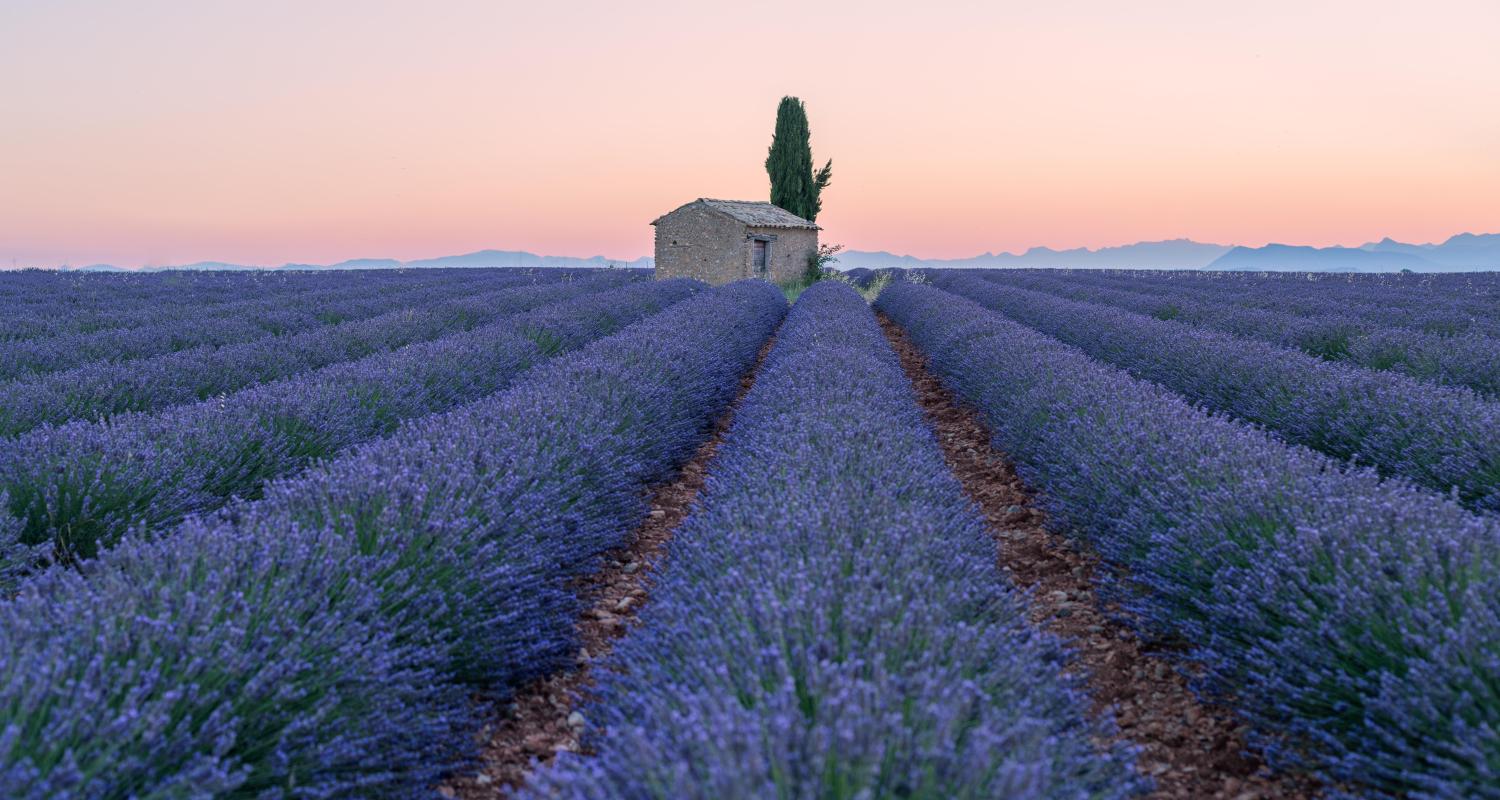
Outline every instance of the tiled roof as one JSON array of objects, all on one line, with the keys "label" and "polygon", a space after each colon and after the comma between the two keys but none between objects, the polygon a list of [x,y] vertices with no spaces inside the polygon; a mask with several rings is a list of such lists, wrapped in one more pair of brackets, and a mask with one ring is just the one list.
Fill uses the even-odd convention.
[{"label": "tiled roof", "polygon": [[725,214],[745,224],[756,227],[787,228],[804,228],[819,229],[815,224],[786,210],[764,201],[742,201],[699,198],[696,202]]}]

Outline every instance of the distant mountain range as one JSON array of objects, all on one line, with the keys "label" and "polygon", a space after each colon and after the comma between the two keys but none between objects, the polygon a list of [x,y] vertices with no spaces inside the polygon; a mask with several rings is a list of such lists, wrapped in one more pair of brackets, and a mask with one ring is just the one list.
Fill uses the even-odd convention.
[{"label": "distant mountain range", "polygon": [[963,259],[925,259],[882,252],[848,251],[840,255],[840,266],[878,268],[905,267],[999,268],[1018,267],[1196,269],[1262,271],[1274,270],[1355,272],[1500,270],[1500,234],[1464,234],[1457,235],[1440,244],[1406,244],[1387,238],[1355,248],[1341,247],[1323,248],[1274,244],[1253,248],[1201,243],[1185,239],[1141,243],[1096,249],[1056,250],[1040,246],[1020,254],[990,253]]},{"label": "distant mountain range", "polygon": [[846,251],[839,256],[839,265],[844,268],[865,267],[873,269],[922,267],[939,268],[993,268],[1038,267],[1194,269],[1202,268],[1232,250],[1232,246],[1201,243],[1185,239],[1177,239],[1095,249],[1082,248],[1057,250],[1045,247],[1034,247],[1020,254],[986,252],[977,256],[955,259],[926,259],[880,251]]},{"label": "distant mountain range", "polygon": [[[879,251],[844,251],[838,259],[839,268],[1012,268],[1023,267],[1196,269],[1262,271],[1272,270],[1356,272],[1500,270],[1500,234],[1463,234],[1435,244],[1406,244],[1387,238],[1357,247],[1314,247],[1273,244],[1253,248],[1195,242],[1187,239],[1147,242],[1096,249],[1081,248],[1065,250],[1036,247],[1019,254],[991,253],[960,259],[928,259]],[[645,256],[631,261],[539,255],[518,251],[484,250],[466,254],[408,261],[372,258],[354,259],[328,265],[286,264],[276,268],[210,261],[171,267],[150,267],[145,270],[180,269],[229,271],[260,269],[309,270],[508,267],[563,268],[597,267],[652,268],[654,259]],[[99,264],[71,269],[90,271],[127,271],[113,265]]]},{"label": "distant mountain range", "polygon": [[541,268],[600,268],[610,266],[621,268],[652,268],[653,260],[649,257],[626,261],[595,256],[586,258],[559,256],[544,256],[521,251],[482,250],[466,254],[408,261],[392,259],[372,258],[353,259],[325,265],[301,263],[290,263],[275,267],[207,261],[181,265],[145,267],[139,270],[131,270],[108,264],[97,264],[79,267],[61,267],[66,270],[122,272],[126,271],[158,271],[176,269],[214,271],[277,270],[341,270],[364,269],[520,267]]},{"label": "distant mountain range", "polygon": [[1373,272],[1408,269],[1416,271],[1500,270],[1500,234],[1465,234],[1455,235],[1441,244],[1406,244],[1387,238],[1355,248],[1334,247],[1324,248],[1300,247],[1274,244],[1259,248],[1237,247],[1219,257],[1205,268],[1219,270],[1287,270]]}]

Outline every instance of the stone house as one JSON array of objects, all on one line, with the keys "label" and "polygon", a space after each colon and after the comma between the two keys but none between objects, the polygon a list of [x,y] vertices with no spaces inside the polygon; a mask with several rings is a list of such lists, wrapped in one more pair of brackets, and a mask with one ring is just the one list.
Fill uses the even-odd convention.
[{"label": "stone house", "polygon": [[701,198],[655,219],[655,277],[659,279],[678,277],[695,278],[715,285],[756,276],[772,282],[787,281],[801,276],[818,250],[818,225],[767,202],[718,200]]}]

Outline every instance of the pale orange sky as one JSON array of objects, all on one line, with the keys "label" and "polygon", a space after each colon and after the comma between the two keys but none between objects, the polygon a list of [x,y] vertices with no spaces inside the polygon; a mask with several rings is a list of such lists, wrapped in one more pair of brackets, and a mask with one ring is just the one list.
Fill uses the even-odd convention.
[{"label": "pale orange sky", "polygon": [[825,241],[942,258],[1041,245],[1063,248],[1180,237],[1224,243],[1357,244],[1386,235],[1414,242],[1500,229],[1500,1],[1394,2],[751,2],[88,2],[9,0],[0,6],[0,256],[3,266],[108,263],[133,266],[209,259],[262,264],[368,257],[420,258],[488,248],[631,258],[650,253],[651,218],[695,197],[766,198],[764,160],[779,96],[795,93],[809,104],[815,158],[834,158],[834,183],[825,196]]}]

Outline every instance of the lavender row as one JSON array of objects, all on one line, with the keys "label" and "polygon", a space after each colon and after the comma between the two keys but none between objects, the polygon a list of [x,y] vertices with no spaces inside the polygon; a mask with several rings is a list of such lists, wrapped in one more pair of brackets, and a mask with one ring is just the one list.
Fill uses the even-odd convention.
[{"label": "lavender row", "polygon": [[[124,291],[112,281],[87,280],[104,276],[72,276],[49,289],[40,288],[41,284],[23,283],[17,288],[14,273],[0,276],[0,288],[11,287],[16,297],[0,309],[0,340],[26,339],[161,323],[194,315],[208,308],[232,309],[253,301],[277,298],[291,299],[310,292],[356,284],[381,284],[393,286],[416,286],[460,278],[449,271],[404,270],[337,273],[259,273],[236,276],[220,276],[219,282],[204,284],[200,276],[184,273],[163,273],[135,276],[118,276],[131,291]],[[86,293],[82,287],[97,287]]]},{"label": "lavender row", "polygon": [[197,401],[450,334],[495,321],[507,315],[592,292],[610,290],[626,282],[625,276],[601,277],[582,281],[517,287],[445,299],[446,291],[437,292],[416,308],[403,303],[383,314],[286,337],[276,337],[218,348],[204,347],[132,362],[116,363],[103,362],[30,380],[0,384],[0,435],[13,436],[46,424],[59,424],[74,420],[97,421],[128,412],[145,412]]},{"label": "lavender row", "polygon": [[[1195,270],[1060,270],[1065,273],[1095,276],[1124,284],[1169,288],[1176,290],[1203,290],[1240,297],[1246,302],[1261,302],[1288,294],[1294,304],[1321,304],[1321,297],[1332,296],[1364,305],[1375,305],[1395,297],[1408,297],[1420,305],[1436,304],[1442,307],[1492,308],[1495,301],[1500,299],[1500,282],[1495,281],[1492,273],[1415,274],[1297,273],[1267,272],[1256,273]],[[1300,291],[1314,285],[1319,290],[1316,296]]]},{"label": "lavender row", "polygon": [[1186,283],[1149,278],[1139,287],[1172,293],[1193,293],[1211,300],[1233,302],[1244,307],[1289,312],[1304,316],[1317,316],[1335,313],[1376,325],[1439,337],[1462,336],[1500,338],[1500,306],[1494,296],[1477,296],[1431,289],[1420,285],[1401,288],[1370,286],[1320,278],[1291,283],[1244,277],[1237,283],[1204,282],[1190,277]]},{"label": "lavender row", "polygon": [[843,276],[849,280],[852,285],[862,288],[867,287],[878,275],[879,271],[866,268],[858,267],[842,271]]},{"label": "lavender row", "polygon": [[1298,349],[1328,360],[1344,361],[1371,369],[1396,371],[1421,379],[1452,386],[1465,386],[1483,394],[1500,396],[1500,340],[1477,334],[1443,336],[1406,329],[1385,327],[1348,313],[1332,298],[1330,309],[1313,316],[1299,316],[1276,310],[1242,307],[1214,298],[1193,299],[1198,296],[1183,292],[1160,294],[1110,287],[1084,275],[1056,276],[1036,273],[996,274],[992,271],[982,276],[993,282],[1055,294],[1072,300],[1109,305],[1160,319],[1170,319]]},{"label": "lavender row", "polygon": [[87,574],[53,570],[0,609],[0,702],[12,720],[0,740],[0,795],[17,798],[220,796],[380,797],[431,796],[433,784],[472,752],[476,724],[468,699],[477,686],[500,694],[517,682],[565,664],[575,649],[577,601],[566,583],[600,551],[620,542],[645,513],[641,490],[687,457],[728,402],[786,304],[767,284],[740,284],[704,293],[544,367],[504,394],[407,426],[389,439],[364,445],[293,480],[272,483],[264,498],[211,519],[190,521],[171,538],[129,540],[97,561]]},{"label": "lavender row", "polygon": [[1446,385],[1465,386],[1483,394],[1500,395],[1500,339],[1474,334],[1444,336],[1378,325],[1335,306],[1315,316],[1297,316],[1277,310],[1241,307],[1218,299],[1197,299],[1185,292],[1157,294],[1121,289],[1099,284],[1088,276],[1056,276],[1041,274],[992,274],[982,275],[993,282],[1055,294],[1072,300],[1109,305],[1160,319],[1170,319],[1298,349],[1328,360],[1344,361],[1370,369],[1398,371],[1413,377]]},{"label": "lavender row", "polygon": [[24,527],[20,521],[10,514],[8,497],[0,491],[0,597],[9,596],[36,564],[46,559],[48,554],[46,546],[26,545],[22,542]]},{"label": "lavender row", "polygon": [[[222,306],[205,305],[192,307],[197,313],[177,315],[162,323],[0,343],[0,381],[65,370],[96,361],[119,362],[196,348],[215,347],[275,336],[285,336],[349,320],[365,318],[400,307],[418,306],[436,299],[540,282],[531,275],[477,275],[478,280],[396,284],[382,283],[366,286],[354,283],[288,297],[261,298]],[[163,296],[159,303],[176,301]]]},{"label": "lavender row", "polygon": [[1433,385],[1397,373],[1374,371],[1319,359],[1291,349],[1188,325],[960,276],[944,282],[943,287],[1139,376],[1158,383],[1208,407],[1269,428],[1291,442],[1311,447],[1334,457],[1374,466],[1386,475],[1401,476],[1440,492],[1454,492],[1470,508],[1500,511],[1500,407],[1468,389]]},{"label": "lavender row", "polygon": [[909,332],[947,384],[981,411],[994,432],[995,445],[1016,461],[1024,478],[1040,491],[1056,528],[1090,542],[1118,571],[1116,579],[1146,632],[1188,640],[1208,672],[1206,678],[1255,725],[1274,759],[1312,766],[1367,793],[1457,798],[1491,796],[1500,784],[1500,689],[1494,681],[1500,650],[1500,524],[1433,493],[1285,444],[1256,428],[1199,409],[1172,392],[1095,361],[1086,354],[953,295],[900,283],[883,293],[878,305]]},{"label": "lavender row", "polygon": [[1380,326],[1400,328],[1442,336],[1467,334],[1500,337],[1500,308],[1494,295],[1439,289],[1422,282],[1384,284],[1349,280],[1343,275],[1303,275],[1294,279],[1242,274],[1225,275],[1203,272],[1138,272],[1113,274],[1090,271],[1071,271],[1065,274],[1084,277],[1108,286],[1155,294],[1168,299],[1184,296],[1248,308],[1283,312],[1303,316],[1319,316],[1334,313]]},{"label": "lavender row", "polygon": [[995,565],[993,540],[947,467],[899,365],[863,299],[846,287],[827,281],[805,291],[794,306],[711,468],[705,497],[676,533],[639,625],[618,644],[584,713],[597,757],[565,753],[533,782],[532,796],[573,798],[1050,797],[1123,797],[1140,788],[1123,750],[1098,751],[1092,741],[1105,731],[1086,717],[1087,704],[1064,677],[1060,647],[1026,621],[1023,605]]},{"label": "lavender row", "polygon": [[639,283],[605,294],[587,295],[471,330],[244,390],[226,397],[173,408],[154,414],[126,414],[98,423],[81,421],[20,436],[0,456],[0,491],[8,493],[10,514],[24,523],[24,544],[52,543],[61,559],[90,558],[135,527],[158,531],[191,514],[214,510],[236,496],[253,495],[265,480],[292,472],[361,441],[391,433],[401,420],[439,411],[497,392],[532,364],[605,335],[695,293],[700,283],[683,280]]},{"label": "lavender row", "polygon": [[203,302],[223,302],[243,293],[247,286],[270,290],[296,282],[302,290],[330,285],[331,273],[280,274],[276,273],[177,272],[94,274],[62,271],[18,270],[0,275],[0,300],[5,302],[4,313],[37,306],[50,305],[81,311],[130,305],[157,297],[165,290],[174,295],[189,296]]},{"label": "lavender row", "polygon": [[[153,298],[157,310],[147,323],[61,333],[0,341],[0,377],[11,378],[36,372],[56,371],[96,360],[147,356],[215,342],[239,341],[307,329],[323,324],[335,324],[359,310],[357,304],[347,312],[342,306],[352,303],[370,303],[445,286],[460,288],[463,282],[436,278],[429,281],[390,281],[348,282],[305,290],[292,294],[281,291],[238,297],[231,302],[214,303],[164,292]],[[49,308],[46,314],[68,321],[68,313]],[[503,284],[513,281],[520,282],[521,276],[492,276]]]}]

